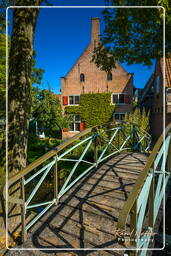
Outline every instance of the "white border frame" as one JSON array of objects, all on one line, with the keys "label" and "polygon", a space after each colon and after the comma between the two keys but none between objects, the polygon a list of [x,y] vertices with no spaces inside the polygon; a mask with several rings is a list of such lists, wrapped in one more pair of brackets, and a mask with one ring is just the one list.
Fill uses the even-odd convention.
[{"label": "white border frame", "polygon": [[[89,250],[94,251],[100,250],[113,251],[111,250],[119,251],[123,251],[123,248],[55,248],[9,248],[8,245],[8,191],[8,139],[8,46],[8,36],[6,38],[6,247],[8,250],[15,251],[22,251],[26,250],[35,251],[41,250],[48,251],[75,251],[80,250],[85,251]],[[6,8],[6,35],[8,35],[8,11],[9,9],[20,8],[56,8],[60,9],[71,8],[96,8],[103,9],[107,7],[112,9],[115,8],[141,8],[145,9],[150,8],[159,8],[163,9],[163,63],[163,85],[165,89],[165,8],[162,6],[10,6]],[[163,194],[164,192],[163,203],[163,214],[164,218],[163,219],[163,242],[164,246],[161,248],[150,248],[150,250],[148,251],[162,250],[165,248],[165,188],[165,180],[164,178]],[[163,128],[165,128],[165,109],[164,107],[163,116]],[[165,107],[165,91],[164,89],[163,100],[163,104]],[[137,249],[127,248],[126,247],[125,251],[129,250],[133,251],[137,251]],[[164,133],[163,134],[163,138],[165,138],[165,129],[163,129]],[[147,249],[141,249],[141,251],[147,251],[149,250]],[[165,150],[164,152],[164,157],[166,157]],[[165,146],[165,140],[164,142],[164,148]]]}]

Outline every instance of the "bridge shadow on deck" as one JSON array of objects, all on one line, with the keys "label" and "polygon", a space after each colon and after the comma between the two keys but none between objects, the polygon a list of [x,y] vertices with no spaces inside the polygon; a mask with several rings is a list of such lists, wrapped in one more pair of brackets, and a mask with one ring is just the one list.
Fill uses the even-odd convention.
[{"label": "bridge shadow on deck", "polygon": [[[53,206],[29,232],[29,237],[23,247],[39,248],[41,252],[37,255],[51,254],[58,255],[65,255],[65,251],[66,247],[72,249],[66,255],[91,255],[123,255],[124,251],[98,251],[98,254],[94,251],[91,250],[93,248],[118,248],[125,249],[119,245],[116,236],[116,227],[120,210],[121,210],[139,174],[145,165],[146,157],[144,154],[136,153],[124,153],[114,157],[104,164],[100,166],[97,170],[93,170],[84,177],[63,196],[57,206]],[[85,251],[74,250],[74,248],[92,248]],[[64,249],[61,251],[54,250],[58,248]],[[43,250],[47,248],[50,250]]]}]

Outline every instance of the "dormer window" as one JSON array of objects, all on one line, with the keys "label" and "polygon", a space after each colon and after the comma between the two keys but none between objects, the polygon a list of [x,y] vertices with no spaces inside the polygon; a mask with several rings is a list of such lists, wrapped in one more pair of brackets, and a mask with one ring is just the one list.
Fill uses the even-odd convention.
[{"label": "dormer window", "polygon": [[80,82],[84,82],[85,80],[85,76],[82,72],[80,75]]},{"label": "dormer window", "polygon": [[112,80],[112,74],[113,73],[109,72],[107,74],[107,80],[110,81]]}]

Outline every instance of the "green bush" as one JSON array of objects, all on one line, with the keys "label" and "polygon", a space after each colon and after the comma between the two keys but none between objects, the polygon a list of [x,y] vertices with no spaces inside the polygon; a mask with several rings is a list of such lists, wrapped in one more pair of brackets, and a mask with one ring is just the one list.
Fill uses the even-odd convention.
[{"label": "green bush", "polygon": [[128,121],[138,125],[140,128],[147,132],[149,131],[149,116],[150,112],[146,113],[145,109],[141,110],[138,108],[137,107],[134,111],[134,112],[131,113],[125,117],[125,121]]},{"label": "green bush", "polygon": [[40,140],[39,137],[35,136],[31,136],[29,137],[28,146],[27,159],[28,163],[30,163],[34,161],[38,158],[44,154],[48,151],[55,147],[61,143],[61,140],[59,139],[51,138],[47,137],[43,140]]}]

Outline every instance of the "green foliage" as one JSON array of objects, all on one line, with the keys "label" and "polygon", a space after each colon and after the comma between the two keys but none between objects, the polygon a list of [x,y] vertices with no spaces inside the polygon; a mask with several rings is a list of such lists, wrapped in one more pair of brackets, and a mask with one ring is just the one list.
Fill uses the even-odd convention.
[{"label": "green foliage", "polygon": [[9,6],[13,6],[14,4],[12,0],[1,0],[0,3],[0,33],[5,33],[6,25],[6,8]]},{"label": "green foliage", "polygon": [[[98,66],[107,71],[114,67],[116,59],[121,62],[127,61],[127,64],[140,63],[150,66],[152,64],[152,60],[157,59],[163,56],[163,18],[164,14],[163,8],[106,8],[103,13],[105,25],[104,33],[102,33],[101,44],[96,49],[93,59]],[[106,5],[121,6],[164,6],[166,13],[166,31],[171,31],[171,5],[169,5],[170,0],[154,0],[150,1],[146,0],[137,1],[133,0],[118,0],[120,1],[112,0],[106,0]],[[166,33],[166,54],[171,52],[171,38],[169,33]]]},{"label": "green foliage", "polygon": [[[0,57],[1,55],[0,62],[0,118],[5,118],[5,111],[6,85],[6,35],[2,33],[0,33]],[[44,70],[40,68],[36,68],[36,53],[34,50],[33,55],[32,64],[31,83],[34,84],[40,84],[41,82],[44,71]],[[9,47],[10,49],[10,38],[8,39]],[[1,20],[0,23],[1,25]]]},{"label": "green foliage", "polygon": [[36,53],[34,49],[32,59],[32,68],[31,79],[31,83],[34,84],[41,84],[41,79],[42,81],[43,74],[45,71],[41,68],[36,68]]},{"label": "green foliage", "polygon": [[60,131],[65,127],[69,126],[69,117],[67,116],[63,117],[61,105],[57,97],[51,91],[45,90],[40,91],[39,88],[33,87],[32,94],[32,118],[35,118],[38,122],[38,128],[45,132],[46,135],[56,136],[58,135],[58,131]]},{"label": "green foliage", "polygon": [[5,31],[5,20],[2,13],[0,13],[0,33],[4,33]]},{"label": "green foliage", "polygon": [[142,110],[142,111],[138,108],[136,108],[133,113],[131,113],[125,117],[125,121],[128,121],[138,125],[139,127],[148,132],[149,130],[149,118],[150,112],[146,113],[145,109]]},{"label": "green foliage", "polygon": [[138,105],[138,101],[137,100],[133,100],[132,105],[133,103],[133,108],[135,109]]},{"label": "green foliage", "polygon": [[2,34],[0,34],[0,57],[1,55],[0,62],[0,85],[5,84],[6,70],[6,35]]},{"label": "green foliage", "polygon": [[38,137],[34,136],[30,136],[28,142],[28,146],[27,159],[28,163],[31,163],[37,159],[48,151],[55,147],[61,143],[61,140],[57,139],[52,139],[47,137],[43,140],[40,140]]},{"label": "green foliage", "polygon": [[86,128],[90,127],[111,121],[112,117],[112,115],[115,109],[115,105],[111,105],[111,93],[99,93],[93,94],[95,93],[91,94],[81,94],[80,99],[80,106],[70,106],[66,107],[66,113],[69,114],[80,114],[82,121],[84,121],[86,126]]},{"label": "green foliage", "polygon": [[6,35],[4,34],[0,34],[0,57],[1,55],[0,62],[0,118],[5,118],[5,96],[6,92],[5,88],[6,80]]}]

